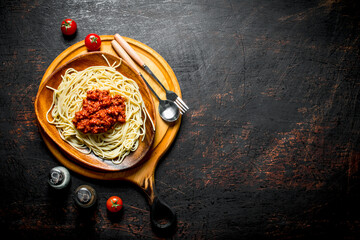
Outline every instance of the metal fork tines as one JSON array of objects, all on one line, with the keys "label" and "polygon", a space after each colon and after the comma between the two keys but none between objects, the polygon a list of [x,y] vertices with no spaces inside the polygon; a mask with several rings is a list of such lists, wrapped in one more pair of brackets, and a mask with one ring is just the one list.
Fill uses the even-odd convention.
[{"label": "metal fork tines", "polygon": [[166,98],[174,102],[179,109],[181,114],[184,114],[189,108],[181,98],[174,92],[167,90],[166,91]]},{"label": "metal fork tines", "polygon": [[181,114],[184,114],[189,108],[181,98],[174,92],[166,89],[164,86],[154,74],[145,63],[143,66],[143,67],[146,71],[148,73],[157,81],[166,92],[166,97],[167,99],[172,101],[176,104],[179,109]]}]

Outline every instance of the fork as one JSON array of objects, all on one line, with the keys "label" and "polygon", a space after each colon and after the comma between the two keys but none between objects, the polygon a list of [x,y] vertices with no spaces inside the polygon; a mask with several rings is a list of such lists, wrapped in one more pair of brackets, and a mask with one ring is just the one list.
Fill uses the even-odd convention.
[{"label": "fork", "polygon": [[176,93],[165,88],[164,86],[150,69],[144,62],[131,46],[118,34],[115,34],[114,38],[136,62],[146,70],[160,85],[166,92],[166,98],[169,100],[173,101],[179,109],[181,114],[184,114],[189,108],[185,103]]}]

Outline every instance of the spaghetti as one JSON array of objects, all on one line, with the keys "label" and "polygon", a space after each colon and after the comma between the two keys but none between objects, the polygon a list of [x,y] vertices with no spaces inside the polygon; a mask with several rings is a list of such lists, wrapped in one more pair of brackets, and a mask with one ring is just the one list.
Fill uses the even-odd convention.
[{"label": "spaghetti", "polygon": [[[77,149],[88,153],[92,152],[103,159],[110,160],[115,164],[120,164],[126,156],[137,149],[139,145],[139,139],[142,135],[142,140],[144,139],[146,130],[145,125],[146,117],[148,114],[137,84],[135,81],[126,77],[115,69],[120,66],[121,62],[114,67],[115,63],[111,66],[104,56],[109,66],[93,66],[81,71],[77,71],[72,68],[67,69],[65,73],[62,77],[62,81],[57,89],[47,87],[54,91],[52,104],[46,116],[48,122],[56,126],[62,139]],[[88,91],[97,89],[108,91],[111,96],[120,95],[123,97],[125,104],[125,114],[126,118],[124,123],[117,123],[109,130],[105,132],[96,134],[86,134],[78,130],[74,125],[73,121],[76,112],[80,111],[84,100]],[[50,112],[52,119],[49,118]],[[152,122],[151,118],[148,119]]]}]

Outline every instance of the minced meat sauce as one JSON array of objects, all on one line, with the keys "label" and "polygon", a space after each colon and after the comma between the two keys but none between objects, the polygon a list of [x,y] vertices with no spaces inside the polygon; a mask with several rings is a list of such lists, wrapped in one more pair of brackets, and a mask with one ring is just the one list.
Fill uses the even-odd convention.
[{"label": "minced meat sauce", "polygon": [[75,117],[72,121],[77,129],[84,133],[91,133],[96,134],[105,132],[112,128],[117,122],[124,123],[126,118],[125,113],[125,105],[124,98],[119,95],[110,96],[109,91],[107,90],[100,90],[96,89],[87,91],[87,97],[83,101],[83,105],[82,110],[75,113]]}]

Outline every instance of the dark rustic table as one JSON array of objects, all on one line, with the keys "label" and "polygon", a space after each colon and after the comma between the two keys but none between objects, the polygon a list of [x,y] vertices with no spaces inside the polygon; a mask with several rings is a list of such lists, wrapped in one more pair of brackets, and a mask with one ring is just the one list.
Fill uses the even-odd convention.
[{"label": "dark rustic table", "polygon": [[[51,190],[47,183],[49,169],[60,164],[47,148],[38,130],[34,108],[34,101],[41,79],[47,68],[57,55],[92,32],[102,35],[120,34],[137,40],[153,48],[170,64],[178,79],[184,99],[191,109],[183,118],[180,130],[172,146],[162,159],[155,174],[158,195],[177,212],[177,230],[166,237],[180,239],[360,239],[360,151],[359,147],[360,107],[360,63],[360,14],[359,1],[323,0],[311,1],[259,0],[235,1],[130,1],[48,1],[44,0],[12,1],[0,2],[0,73],[1,140],[0,183],[1,196],[0,222],[2,237],[7,235],[12,239],[56,239],[110,239],[161,238],[150,227],[149,207],[142,191],[128,183],[119,181],[112,182],[90,179],[71,172],[72,181],[68,190],[60,194]],[[98,206],[91,214],[83,215],[74,207],[71,192],[81,184],[91,185],[98,191]],[[60,30],[60,22],[66,18],[73,18],[78,23],[78,32],[73,39],[64,38]],[[106,211],[105,202],[112,195],[122,196],[124,208],[120,215],[112,216]]]}]

